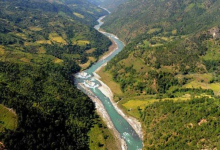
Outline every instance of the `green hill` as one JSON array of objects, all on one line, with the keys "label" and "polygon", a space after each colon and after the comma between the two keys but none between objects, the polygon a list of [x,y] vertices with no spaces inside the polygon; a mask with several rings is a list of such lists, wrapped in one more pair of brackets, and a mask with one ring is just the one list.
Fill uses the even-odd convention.
[{"label": "green hill", "polygon": [[73,17],[78,20],[85,24],[91,25],[95,26],[93,25],[97,24],[97,18],[98,18],[107,14],[107,12],[105,10],[101,9],[97,6],[89,2],[91,1],[87,0],[61,0],[63,1],[57,0],[46,0],[52,3],[55,3],[67,5],[73,12],[74,16]]},{"label": "green hill", "polygon": [[99,5],[105,8],[106,8],[111,12],[112,12],[120,5],[126,2],[128,0],[88,0],[91,2],[97,5]]},{"label": "green hill", "polygon": [[[7,150],[31,150],[36,149],[40,150],[57,149],[67,149],[71,150],[82,149],[89,149],[89,134],[93,126],[101,121],[94,121],[98,118],[96,114],[94,105],[90,99],[76,88],[73,84],[73,78],[71,74],[78,72],[81,68],[78,66],[86,63],[91,64],[91,60],[96,61],[98,57],[108,50],[108,46],[111,44],[110,40],[98,32],[93,28],[94,20],[103,15],[104,11],[99,11],[100,9],[92,5],[88,10],[94,8],[94,15],[88,16],[80,12],[81,3],[77,4],[75,9],[63,3],[59,4],[40,0],[1,0],[0,4],[0,96],[1,110],[4,116],[0,115],[0,141],[5,144]],[[13,113],[7,113],[9,107]],[[107,135],[111,138],[111,134]],[[104,132],[109,133],[109,131]]]},{"label": "green hill", "polygon": [[201,0],[197,1],[189,0],[185,1],[179,0],[154,0],[136,0],[134,1],[130,0],[119,7],[110,15],[105,19],[105,25],[102,27],[107,31],[111,32],[122,38],[125,42],[129,42],[140,34],[144,34],[153,30],[162,30],[163,33],[170,34],[175,31],[178,34],[188,34],[210,28],[214,25],[218,25],[220,21],[219,18],[219,9],[220,1],[216,0]]},{"label": "green hill", "polygon": [[[149,9],[155,9],[154,13],[146,27],[146,31],[141,34],[134,32],[137,36],[134,37],[121,53],[108,63],[106,69],[113,74],[113,79],[120,84],[123,91],[126,92],[132,91],[141,94],[152,94],[161,93],[166,94],[177,88],[183,88],[185,84],[193,82],[196,78],[193,74],[205,74],[212,73],[208,80],[205,78],[207,85],[198,84],[204,89],[211,89],[218,93],[215,88],[208,87],[210,83],[218,82],[218,75],[219,69],[218,65],[219,61],[219,40],[219,27],[215,25],[220,21],[220,17],[218,18],[218,11],[219,1],[213,1],[208,3],[205,1],[200,1],[195,4],[188,1],[165,1],[146,1],[146,6],[144,6],[145,2],[141,4],[130,1],[124,4],[120,10],[118,10],[118,21],[123,23],[123,19],[130,18],[126,21],[126,25],[132,25],[131,20],[133,19],[137,22],[135,30],[142,30],[145,26],[140,23],[147,22],[150,15],[146,13],[148,9],[140,9],[142,8],[151,6]],[[119,29],[123,36],[127,34],[127,27],[115,24],[115,29]],[[116,16],[113,12],[107,19],[107,24],[105,28],[109,29],[112,27],[109,23],[110,19]],[[127,12],[131,11],[131,14],[126,16],[122,19],[120,14],[122,10]],[[145,19],[132,18],[137,14],[141,14],[147,18]],[[195,17],[202,20],[188,22]],[[127,5],[134,7],[136,11],[132,11]],[[181,17],[182,21],[174,21],[175,19]],[[133,30],[129,30],[129,34],[126,38],[132,34]],[[203,11],[199,10],[201,5],[204,6]],[[211,13],[214,17],[207,17]],[[155,14],[161,14],[157,18]],[[167,11],[163,10],[168,7]],[[173,90],[172,87],[176,87]]]},{"label": "green hill", "polygon": [[219,132],[220,128],[219,121],[219,99],[199,98],[193,98],[192,100],[184,102],[176,102],[170,101],[158,102],[148,106],[145,108],[143,113],[141,113],[141,119],[144,123],[146,127],[145,131],[146,133],[145,139],[144,141],[145,145],[145,149],[153,150],[154,149],[168,150],[175,149],[219,149],[220,147],[219,138],[220,140]]},{"label": "green hill", "polygon": [[[220,60],[220,44],[219,33],[220,29],[219,24],[220,20],[219,11],[220,1],[216,0],[210,1],[206,0],[194,1],[154,0],[139,0],[133,1],[131,0],[118,7],[116,11],[109,15],[105,20],[104,30],[114,33],[127,43],[124,49],[114,58],[109,62],[105,69],[101,72],[102,78],[111,77],[111,79],[106,79],[109,86],[116,85],[121,88],[121,92],[115,92],[115,99],[127,113],[139,119],[142,123],[144,131],[144,149],[212,149],[217,148],[219,139],[218,133],[219,129],[219,125],[215,126],[209,125],[216,121],[208,118],[217,117],[217,109],[213,112],[218,106],[220,91],[220,70],[219,66]],[[205,120],[209,123],[200,126],[198,123]],[[186,124],[193,124],[193,130],[189,130]],[[210,130],[205,130],[206,126],[210,126]],[[189,113],[194,114],[194,117],[187,115]]]}]

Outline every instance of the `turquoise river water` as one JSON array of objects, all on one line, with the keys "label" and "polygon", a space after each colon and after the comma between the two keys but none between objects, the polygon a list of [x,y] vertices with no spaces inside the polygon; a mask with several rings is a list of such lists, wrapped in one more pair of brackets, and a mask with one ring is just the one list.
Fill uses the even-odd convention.
[{"label": "turquoise river water", "polygon": [[[126,142],[128,150],[137,150],[142,149],[142,141],[139,137],[135,131],[127,121],[116,111],[109,98],[104,95],[97,87],[97,86],[101,85],[94,77],[93,73],[101,66],[106,63],[110,60],[121,51],[124,47],[124,45],[122,41],[121,41],[115,36],[109,33],[104,32],[100,32],[103,34],[108,37],[116,43],[117,43],[117,49],[107,57],[104,59],[99,61],[91,66],[89,69],[85,70],[83,74],[78,73],[78,74],[75,79],[75,83],[79,89],[83,91],[84,93],[88,94],[88,92],[83,89],[79,84],[79,83],[83,83],[103,104],[113,124],[116,129],[120,134],[120,135]],[[94,27],[98,31],[103,23],[102,20],[105,17],[103,17],[98,20],[99,24]]]}]

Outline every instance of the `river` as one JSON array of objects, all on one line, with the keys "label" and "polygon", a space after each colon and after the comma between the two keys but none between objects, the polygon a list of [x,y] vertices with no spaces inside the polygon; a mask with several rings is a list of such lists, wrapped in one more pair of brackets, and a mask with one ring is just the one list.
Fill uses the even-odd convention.
[{"label": "river", "polygon": [[[124,46],[123,42],[118,39],[115,35],[108,33],[104,32],[100,32],[103,34],[108,37],[112,40],[117,44],[117,49],[115,50],[110,54],[91,66],[91,67],[84,71],[75,75],[75,83],[80,90],[81,90],[89,96],[91,96],[92,95],[88,93],[91,93],[102,102],[103,105],[115,128],[123,139],[125,140],[127,149],[130,150],[137,150],[142,149],[143,145],[142,146],[142,141],[138,135],[132,127],[125,119],[115,110],[120,108],[115,108],[110,99],[107,95],[105,95],[99,90],[98,86],[101,86],[101,84],[94,76],[95,71],[101,66],[105,64],[121,51],[124,47]],[[103,24],[102,19],[105,17],[102,17],[98,20],[99,24],[94,27],[98,32],[100,28]]]}]

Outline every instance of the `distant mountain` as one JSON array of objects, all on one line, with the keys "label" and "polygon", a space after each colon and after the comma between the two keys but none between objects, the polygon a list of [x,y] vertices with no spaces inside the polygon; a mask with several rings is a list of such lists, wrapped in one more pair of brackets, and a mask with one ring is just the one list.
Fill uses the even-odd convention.
[{"label": "distant mountain", "polygon": [[111,12],[112,12],[120,5],[127,1],[128,0],[88,0],[97,5],[103,6],[102,7],[106,8]]},{"label": "distant mountain", "polygon": [[63,1],[57,0],[46,0],[52,3],[55,3],[67,5],[73,12],[75,16],[78,19],[82,22],[89,25],[95,25],[98,18],[107,14],[108,13],[104,10],[100,8],[94,4],[87,0],[61,0]]},{"label": "distant mountain", "polygon": [[103,27],[104,29],[117,35],[122,38],[125,42],[129,42],[133,39],[138,35],[150,32],[154,29],[159,29],[165,32],[170,33],[175,30],[179,34],[188,34],[210,28],[211,27],[220,23],[219,12],[220,0],[201,0],[197,1],[191,0],[186,1],[178,0],[134,0],[130,0],[125,3],[121,5],[110,15],[105,19],[105,24]]}]

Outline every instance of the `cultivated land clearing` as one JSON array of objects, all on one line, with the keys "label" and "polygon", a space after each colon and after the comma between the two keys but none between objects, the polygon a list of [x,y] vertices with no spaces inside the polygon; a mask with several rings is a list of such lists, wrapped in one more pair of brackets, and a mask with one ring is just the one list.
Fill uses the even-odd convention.
[{"label": "cultivated land clearing", "polygon": [[[180,101],[190,100],[191,96],[188,94],[186,95],[181,96],[183,97],[173,98],[165,98],[161,99],[151,98],[147,98],[144,100],[136,99],[132,99],[125,102],[122,102],[122,106],[123,106],[127,113],[137,118],[140,118],[140,114],[139,111],[143,110],[145,107],[156,102],[168,100],[177,101],[175,102]],[[139,109],[141,110],[138,110]]]},{"label": "cultivated land clearing", "polygon": [[60,36],[56,33],[50,33],[49,35],[49,39],[55,42],[62,43],[63,44],[67,44],[65,40]]},{"label": "cultivated land clearing", "polygon": [[85,46],[90,43],[89,41],[85,40],[78,40],[76,41],[72,41],[72,44],[76,44],[80,46]]},{"label": "cultivated land clearing", "polygon": [[4,55],[4,51],[5,52],[2,45],[1,47],[0,45],[0,55]]},{"label": "cultivated land clearing", "polygon": [[40,27],[30,27],[28,28],[32,31],[39,31],[44,30]]},{"label": "cultivated land clearing", "polygon": [[17,126],[17,116],[11,109],[7,108],[4,106],[0,104],[0,132],[5,130],[4,129],[4,128],[12,130],[15,130]]},{"label": "cultivated land clearing", "polygon": [[38,40],[40,41],[36,41],[35,43],[40,44],[51,44],[51,41],[49,40]]},{"label": "cultivated land clearing", "polygon": [[151,33],[157,32],[161,30],[161,28],[153,28],[151,29],[146,33],[151,34],[153,34]]},{"label": "cultivated land clearing", "polygon": [[83,19],[85,17],[83,15],[75,12],[73,14],[78,17]]},{"label": "cultivated land clearing", "polygon": [[62,63],[64,61],[62,59],[56,58],[54,59],[54,63]]},{"label": "cultivated land clearing", "polygon": [[194,81],[191,82],[183,86],[185,88],[198,88],[196,89],[200,88],[205,89],[209,89],[213,90],[213,91],[217,96],[220,95],[220,83],[212,83],[210,84],[202,82]]},{"label": "cultivated land clearing", "polygon": [[87,55],[88,54],[92,53],[97,49],[93,48],[86,51]]}]

